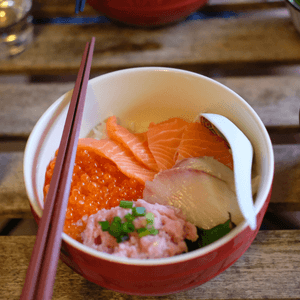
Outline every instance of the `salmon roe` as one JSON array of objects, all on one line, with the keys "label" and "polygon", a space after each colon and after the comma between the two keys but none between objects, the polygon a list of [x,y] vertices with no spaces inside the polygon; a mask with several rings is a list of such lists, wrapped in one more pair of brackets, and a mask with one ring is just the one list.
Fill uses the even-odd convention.
[{"label": "salmon roe", "polygon": [[[118,206],[121,200],[135,200],[142,198],[144,186],[136,180],[128,177],[121,172],[113,162],[90,151],[86,150],[78,150],[76,156],[69,199],[64,227],[64,232],[76,240],[81,241],[81,233],[84,229],[85,225],[81,218],[86,215],[90,216],[103,208],[108,209],[112,207]],[[45,199],[49,188],[56,160],[56,156],[48,165],[45,177],[44,193]]]}]

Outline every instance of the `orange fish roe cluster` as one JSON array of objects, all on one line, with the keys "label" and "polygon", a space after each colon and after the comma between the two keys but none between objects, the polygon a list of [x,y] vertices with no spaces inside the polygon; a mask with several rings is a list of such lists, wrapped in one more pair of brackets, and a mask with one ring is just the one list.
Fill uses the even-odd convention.
[{"label": "orange fish roe cluster", "polygon": [[[142,198],[144,186],[134,179],[128,177],[122,173],[112,161],[100,156],[86,150],[78,150],[76,156],[71,186],[71,190],[67,209],[64,227],[64,232],[76,240],[81,241],[81,234],[85,226],[81,219],[85,215],[89,216],[104,208],[109,209],[112,207],[118,206],[121,200],[135,200]],[[56,156],[48,166],[45,178],[44,192],[45,200],[49,188],[55,164]]]}]

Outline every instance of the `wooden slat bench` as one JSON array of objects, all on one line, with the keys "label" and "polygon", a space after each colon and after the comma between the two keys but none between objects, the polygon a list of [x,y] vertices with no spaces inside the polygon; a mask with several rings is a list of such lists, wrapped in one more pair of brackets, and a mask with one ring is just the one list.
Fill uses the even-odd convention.
[{"label": "wooden slat bench", "polygon": [[[89,282],[60,262],[55,282],[53,299],[57,300],[68,299],[72,300],[113,299],[119,300],[156,299],[167,300],[206,299],[298,299],[300,292],[299,280],[300,276],[300,253],[299,249],[300,239],[300,230],[289,231],[260,231],[254,242],[242,257],[233,265],[221,274],[205,284],[191,290],[172,295],[157,297],[142,297],[126,295],[108,290]],[[0,237],[0,254],[1,264],[0,281],[1,299],[8,299],[12,300],[19,299],[21,293],[35,238],[34,236],[10,237]]]},{"label": "wooden slat bench", "polygon": [[[276,215],[280,222],[282,214],[296,214],[296,219],[300,212],[300,141],[299,118],[300,94],[300,36],[294,27],[284,1],[280,0],[212,0],[190,18],[171,26],[147,29],[124,26],[108,21],[98,12],[86,5],[85,10],[77,16],[74,12],[75,0],[65,0],[63,4],[60,0],[34,0],[32,13],[35,21],[35,40],[26,52],[8,61],[0,61],[0,221],[5,219],[32,219],[23,178],[23,159],[26,142],[34,125],[46,109],[61,95],[73,88],[84,45],[93,36],[97,37],[92,67],[91,77],[115,70],[140,66],[165,66],[190,70],[216,79],[242,96],[256,111],[264,123],[272,139],[275,157],[275,173],[272,198],[267,213]],[[300,276],[300,220],[296,224],[274,228],[294,228],[287,230],[261,230],[247,252],[231,267],[209,282],[192,290],[172,295],[159,297],[146,297],[130,296],[107,290],[87,281],[63,264],[59,264],[53,299],[133,299],[181,299],[298,299],[300,294],[299,280]],[[0,300],[19,299],[34,242],[35,236],[18,236],[0,236]],[[104,23],[74,24],[53,24],[53,18],[67,18],[74,21],[84,17],[92,22],[98,16]],[[21,77],[21,84],[17,79]]]},{"label": "wooden slat bench", "polygon": [[82,25],[68,25],[64,26],[49,24],[36,26],[36,34],[34,42],[28,50],[20,56],[1,64],[1,73],[6,74],[68,74],[76,74],[81,58],[82,50],[87,39],[94,35],[96,39],[92,70],[97,73],[138,66],[169,66],[192,70],[199,70],[203,68],[240,67],[244,68],[254,64],[276,65],[281,64],[300,64],[300,40],[286,8],[273,9],[271,1],[269,8],[270,13],[262,18],[260,10],[239,15],[240,10],[236,9],[237,17],[227,18],[212,18],[201,20],[186,21],[173,26],[158,28],[152,30],[139,28],[123,27],[110,23]]}]

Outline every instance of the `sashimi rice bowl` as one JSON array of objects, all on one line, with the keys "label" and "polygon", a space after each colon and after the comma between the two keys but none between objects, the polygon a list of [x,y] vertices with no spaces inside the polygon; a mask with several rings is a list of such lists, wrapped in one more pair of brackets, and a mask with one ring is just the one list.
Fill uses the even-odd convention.
[{"label": "sashimi rice bowl", "polygon": [[[73,174],[71,189],[62,238],[61,258],[64,263],[90,281],[109,289],[129,294],[144,295],[162,295],[182,291],[205,283],[231,266],[248,248],[256,236],[269,203],[274,170],[274,160],[271,142],[263,123],[253,109],[237,94],[225,86],[209,78],[191,72],[168,68],[145,67],[117,71],[91,79],[88,88]],[[24,159],[24,179],[31,207],[36,221],[40,219],[53,173],[55,161],[72,92],[71,90],[58,99],[43,115],[34,128],[27,143]],[[234,167],[230,146],[208,121],[200,116],[201,113],[213,113],[223,115],[233,122],[249,138],[254,150],[252,173],[252,191],[257,219],[257,228],[252,230],[241,214],[236,198],[233,173]]]}]

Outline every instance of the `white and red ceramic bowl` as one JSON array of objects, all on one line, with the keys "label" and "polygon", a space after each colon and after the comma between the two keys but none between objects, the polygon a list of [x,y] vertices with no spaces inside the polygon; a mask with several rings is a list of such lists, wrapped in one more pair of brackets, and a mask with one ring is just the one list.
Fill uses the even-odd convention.
[{"label": "white and red ceramic bowl", "polygon": [[[274,160],[272,146],[269,136],[260,118],[244,99],[225,86],[211,79],[194,73],[176,69],[151,67],[121,70],[90,79],[80,136],[84,137],[97,124],[112,114],[124,120],[134,121],[138,126],[146,128],[150,121],[158,122],[171,117],[178,116],[192,121],[201,112],[210,112],[224,115],[236,124],[250,140],[254,148],[255,158],[254,169],[262,176],[255,202],[255,208],[257,215],[257,229],[253,232],[246,222],[241,223],[227,235],[215,242],[201,249],[169,258],[144,260],[120,258],[91,249],[63,234],[63,242],[61,252],[61,259],[76,272],[91,281],[103,287],[124,293],[140,295],[160,295],[177,292],[203,284],[222,272],[240,258],[255,238],[269,203],[274,172]],[[43,188],[46,167],[58,148],[72,91],[70,91],[58,99],[42,116],[34,128],[27,143],[24,160],[24,174],[26,187],[33,214],[37,221],[42,216],[43,198]]]}]

